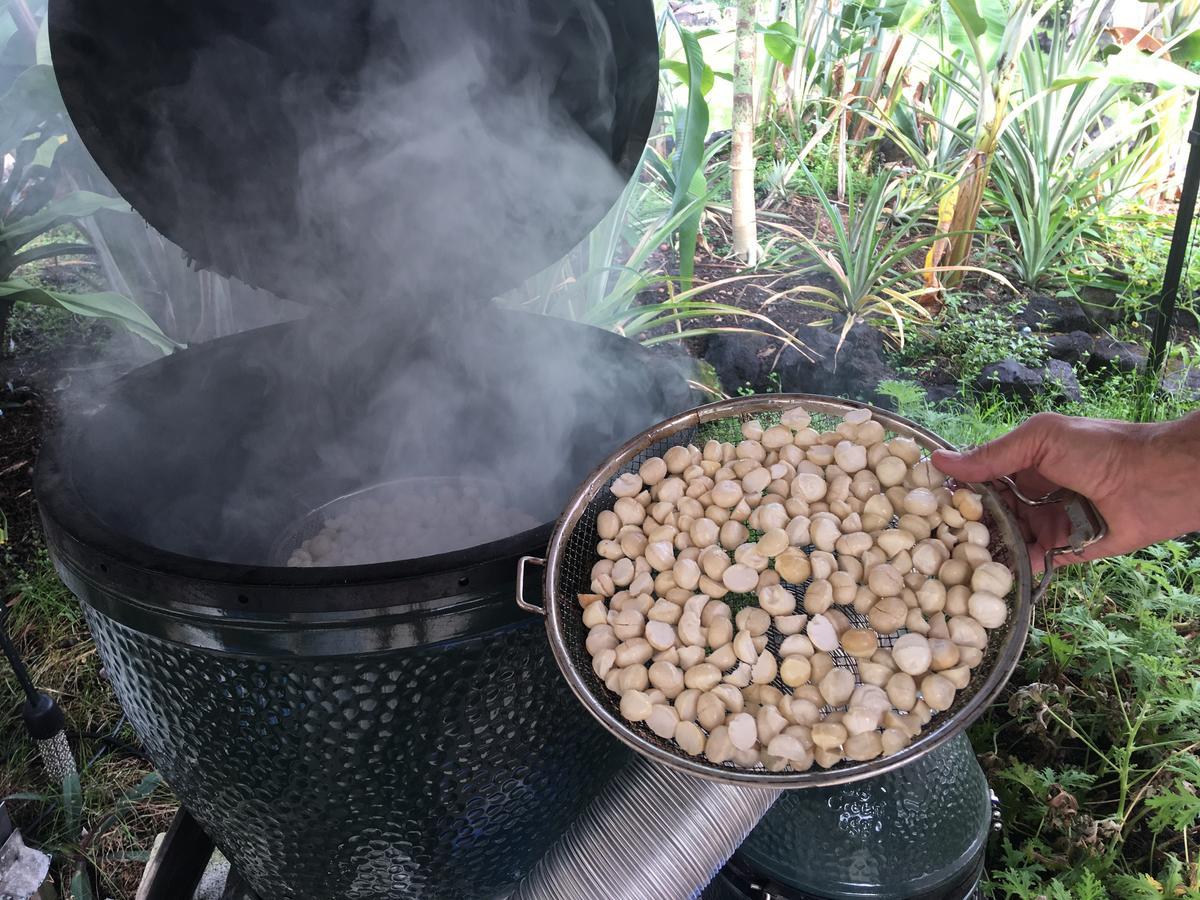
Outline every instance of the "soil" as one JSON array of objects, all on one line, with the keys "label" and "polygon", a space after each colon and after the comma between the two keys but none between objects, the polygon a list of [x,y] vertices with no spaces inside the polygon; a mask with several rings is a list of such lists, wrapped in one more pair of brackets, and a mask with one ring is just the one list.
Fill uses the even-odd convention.
[{"label": "soil", "polygon": [[[695,298],[742,309],[754,314],[767,316],[783,331],[794,334],[797,329],[830,318],[829,313],[795,301],[805,295],[798,289],[806,287],[833,289],[833,280],[819,273],[796,271],[792,269],[747,273],[745,266],[729,253],[725,222],[719,220],[707,224],[695,259],[695,284],[716,284]],[[768,213],[772,220],[819,240],[829,236],[829,226],[816,200],[806,197],[794,197]],[[750,316],[718,315],[686,320],[680,323],[681,329],[736,326],[755,329],[768,327]],[[664,245],[652,261],[666,271],[679,271],[674,251]],[[643,305],[662,303],[670,298],[666,285],[642,292],[637,301]],[[702,336],[682,341],[690,355],[698,359],[704,356],[707,338]],[[762,239],[767,240],[780,232],[764,227]],[[650,333],[656,335],[669,331],[664,328]]]},{"label": "soil", "polygon": [[7,389],[0,390],[0,510],[7,521],[0,524],[7,528],[8,542],[0,559],[15,568],[28,568],[41,546],[41,530],[32,489],[32,474],[43,426],[45,411],[38,395],[27,388]]}]

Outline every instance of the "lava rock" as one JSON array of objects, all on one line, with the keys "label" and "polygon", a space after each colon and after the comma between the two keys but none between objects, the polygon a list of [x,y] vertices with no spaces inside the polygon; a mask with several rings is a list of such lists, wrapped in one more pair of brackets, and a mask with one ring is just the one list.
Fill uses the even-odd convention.
[{"label": "lava rock", "polygon": [[[731,333],[718,333],[711,336],[704,358],[715,370],[725,391],[732,394],[746,385],[756,392],[768,392],[771,387],[768,377],[780,352],[780,341],[763,335],[748,333],[735,332]],[[785,354],[796,355],[796,351],[790,348],[785,350]]]},{"label": "lava rock", "polygon": [[1093,337],[1084,331],[1073,331],[1065,334],[1055,334],[1048,337],[1047,342],[1047,351],[1050,357],[1070,364],[1074,364],[1086,361],[1091,355],[1095,342]]},{"label": "lava rock", "polygon": [[924,386],[926,402],[933,405],[949,399],[958,397],[960,392],[958,383],[935,383]]},{"label": "lava rock", "polygon": [[1028,401],[1039,395],[1060,397],[1077,402],[1082,398],[1081,389],[1073,368],[1063,360],[1051,359],[1043,369],[1031,368],[1012,358],[989,365],[983,369],[975,384],[976,389],[982,393],[997,391],[1005,398]]},{"label": "lava rock", "polygon": [[797,329],[796,336],[807,348],[812,359],[802,358],[800,354],[791,354],[780,365],[781,384],[785,391],[823,394],[878,403],[887,399],[877,391],[880,382],[897,378],[897,374],[886,362],[886,340],[879,330],[860,323],[855,325],[838,349],[839,333],[826,329],[807,326]]},{"label": "lava rock", "polygon": [[1189,402],[1200,400],[1200,370],[1196,369],[1170,371],[1162,379],[1161,386],[1164,391],[1171,395]]},{"label": "lava rock", "polygon": [[[711,338],[704,358],[715,370],[725,391],[731,394],[747,386],[759,394],[780,388],[787,392],[822,394],[879,403],[887,399],[877,391],[880,382],[899,377],[886,361],[886,340],[880,331],[859,323],[849,333],[839,349],[839,333],[823,328],[804,326],[797,329],[794,336],[806,347],[803,353],[790,346],[781,347],[780,341],[763,335],[740,333],[718,333]],[[770,377],[773,370],[779,374],[777,383]]]},{"label": "lava rock", "polygon": [[1082,307],[1091,320],[1105,326],[1113,325],[1125,319],[1125,308],[1118,294],[1106,288],[1091,286],[1081,286],[1078,291]]},{"label": "lava rock", "polygon": [[1015,359],[1006,359],[985,367],[977,378],[975,385],[980,392],[998,391],[1004,397],[1023,400],[1031,400],[1042,390],[1044,379],[1041,371],[1030,368]]},{"label": "lava rock", "polygon": [[1131,342],[1120,342],[1108,337],[1102,337],[1096,340],[1090,359],[1089,368],[1093,370],[1101,370],[1106,367],[1112,366],[1123,372],[1141,371],[1146,367],[1147,353],[1139,344]]},{"label": "lava rock", "polygon": [[1016,319],[1017,323],[1025,325],[1036,331],[1049,332],[1071,332],[1076,331],[1093,332],[1097,330],[1097,326],[1087,312],[1073,297],[1057,297],[1046,294],[1034,294],[1029,297],[1025,307]]},{"label": "lava rock", "polygon": [[1047,391],[1051,388],[1056,387],[1061,395],[1074,402],[1082,401],[1082,394],[1080,385],[1073,367],[1068,363],[1059,359],[1050,359],[1047,363],[1043,372],[1043,388]]}]

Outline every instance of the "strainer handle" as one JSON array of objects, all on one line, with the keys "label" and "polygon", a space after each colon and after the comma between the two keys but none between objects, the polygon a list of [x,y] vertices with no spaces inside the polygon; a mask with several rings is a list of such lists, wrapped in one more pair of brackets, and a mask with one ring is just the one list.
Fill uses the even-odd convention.
[{"label": "strainer handle", "polygon": [[1068,553],[1077,553],[1103,539],[1108,533],[1107,523],[1095,505],[1087,498],[1075,492],[1064,489],[1058,489],[1042,497],[1034,498],[1026,496],[1010,477],[1002,476],[997,480],[1006,486],[1020,502],[1030,506],[1041,506],[1062,503],[1071,526],[1068,545],[1047,550],[1045,555],[1043,576],[1031,595],[1034,606],[1042,601],[1054,577],[1054,562],[1056,557]]},{"label": "strainer handle", "polygon": [[546,614],[544,607],[527,602],[524,597],[526,566],[530,564],[544,567],[546,559],[532,556],[524,556],[519,559],[516,580],[516,602],[519,608],[525,611],[542,615]]}]

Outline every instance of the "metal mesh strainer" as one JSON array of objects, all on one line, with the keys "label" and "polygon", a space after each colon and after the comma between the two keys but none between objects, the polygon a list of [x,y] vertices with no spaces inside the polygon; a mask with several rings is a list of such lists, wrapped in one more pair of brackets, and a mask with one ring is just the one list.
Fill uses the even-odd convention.
[{"label": "metal mesh strainer", "polygon": [[[590,571],[597,558],[596,516],[616,502],[608,487],[618,474],[636,471],[647,458],[662,455],[670,446],[692,442],[726,419],[735,424],[752,416],[778,414],[800,403],[813,415],[815,429],[829,428],[851,409],[868,408],[889,434],[912,438],[927,451],[952,447],[942,439],[906,419],[862,403],[812,395],[794,394],[750,397],[702,406],[663,422],[623,445],[581,485],[557,524],[545,559],[544,593],[548,635],[559,666],[577,697],[610,732],[644,755],[699,776],[764,787],[793,788],[843,783],[866,778],[898,767],[931,750],[963,731],[994,699],[1015,668],[1028,633],[1033,602],[1042,596],[1052,575],[1047,574],[1035,588],[1028,553],[1015,518],[995,490],[985,484],[970,486],[984,497],[985,519],[993,538],[990,548],[993,558],[1008,565],[1014,574],[1014,586],[1009,595],[1010,613],[1003,627],[991,631],[983,660],[949,709],[937,714],[910,745],[894,755],[865,762],[843,762],[827,770],[815,766],[804,772],[778,772],[715,763],[685,754],[673,741],[661,739],[643,724],[630,723],[619,714],[619,700],[594,673],[585,644],[586,632],[576,594],[589,591]],[[1079,525],[1071,541],[1075,550],[1103,536],[1103,522],[1082,498],[1061,496],[1032,501],[1015,491],[1025,503],[1069,502],[1072,521]],[[853,671],[859,684],[856,662],[839,650],[833,654],[837,665]],[[526,557],[518,579],[518,601],[524,608],[542,612],[522,599],[524,564],[539,561]],[[864,617],[849,607],[840,607],[856,627],[869,627]],[[781,639],[772,626],[769,645],[777,651]],[[805,586],[788,586],[801,601]],[[894,636],[880,637],[881,646],[891,646]],[[777,678],[774,685],[787,693],[789,689]]]}]

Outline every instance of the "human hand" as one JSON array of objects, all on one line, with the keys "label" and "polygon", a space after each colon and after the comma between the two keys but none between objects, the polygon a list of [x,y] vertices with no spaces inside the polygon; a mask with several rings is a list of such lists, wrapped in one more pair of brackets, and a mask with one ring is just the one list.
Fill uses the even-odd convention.
[{"label": "human hand", "polygon": [[[1123,554],[1200,528],[1200,414],[1174,422],[1145,424],[1072,417],[1042,412],[1008,434],[965,453],[936,450],[932,459],[937,468],[960,481],[983,482],[1008,474],[1026,496],[1039,497],[1061,487],[1089,498],[1108,524],[1108,535],[1079,554],[1068,552],[1057,557],[1057,566]],[[1062,504],[1031,507],[1013,499],[1012,505],[1027,540],[1034,571],[1041,571],[1046,550],[1067,546],[1070,526]]]}]

